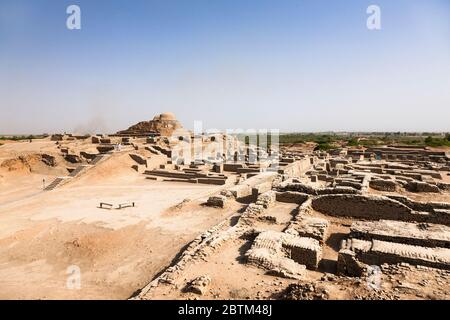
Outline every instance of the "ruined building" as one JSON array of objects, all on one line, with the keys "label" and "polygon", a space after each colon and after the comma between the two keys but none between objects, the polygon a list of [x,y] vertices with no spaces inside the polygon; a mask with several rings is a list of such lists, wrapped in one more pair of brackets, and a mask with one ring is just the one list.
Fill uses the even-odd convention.
[{"label": "ruined building", "polygon": [[169,112],[154,116],[153,120],[140,122],[132,126],[125,130],[117,132],[117,135],[124,136],[134,136],[138,137],[151,136],[171,136],[175,130],[182,129],[182,126],[173,113]]}]

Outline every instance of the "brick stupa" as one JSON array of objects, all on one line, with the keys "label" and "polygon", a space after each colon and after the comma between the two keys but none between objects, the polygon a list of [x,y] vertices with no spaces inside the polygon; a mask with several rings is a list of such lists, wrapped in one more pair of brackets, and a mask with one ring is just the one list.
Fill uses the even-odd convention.
[{"label": "brick stupa", "polygon": [[126,136],[153,136],[157,135],[164,136],[171,136],[174,131],[184,128],[176,118],[174,114],[170,112],[166,112],[155,116],[153,120],[140,122],[132,126],[125,130],[117,132],[117,135]]}]

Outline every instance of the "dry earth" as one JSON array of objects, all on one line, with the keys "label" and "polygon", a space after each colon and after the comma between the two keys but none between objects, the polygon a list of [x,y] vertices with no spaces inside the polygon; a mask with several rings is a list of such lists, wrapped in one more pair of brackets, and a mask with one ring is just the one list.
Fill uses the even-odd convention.
[{"label": "dry earth", "polygon": [[[43,174],[39,164],[31,164],[32,170],[23,166],[10,171],[6,168],[1,171],[0,202],[0,299],[126,299],[147,283],[172,260],[181,249],[201,232],[238,210],[242,204],[236,204],[225,211],[220,212],[202,205],[210,192],[216,192],[219,187],[208,185],[195,185],[187,183],[159,182],[146,179],[131,168],[132,161],[128,155],[118,153],[69,183],[50,192],[42,192],[42,179],[49,181],[61,172],[61,168],[49,170]],[[53,151],[54,142],[47,141],[30,143],[21,142],[6,144],[0,147],[0,159],[10,158],[22,154]],[[68,289],[66,285],[68,266],[77,265],[81,271],[81,290]],[[136,207],[132,208],[106,210],[98,208],[100,201],[114,204],[135,202]],[[175,207],[186,199],[191,199],[183,207],[182,211]]]}]

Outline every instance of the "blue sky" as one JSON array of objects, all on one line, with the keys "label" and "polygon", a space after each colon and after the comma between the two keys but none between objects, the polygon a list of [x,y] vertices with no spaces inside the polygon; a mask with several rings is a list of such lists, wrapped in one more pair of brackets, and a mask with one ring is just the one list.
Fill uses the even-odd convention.
[{"label": "blue sky", "polygon": [[[351,1],[297,0],[179,0],[140,1],[110,0],[69,1],[63,0],[0,0],[0,134],[70,131],[116,131],[165,111],[172,111],[186,127],[191,128],[195,119],[203,121],[204,128],[275,128],[285,131],[450,131],[450,0],[441,0]],[[371,31],[366,28],[367,8],[371,3],[381,7],[381,31]],[[80,5],[82,30],[66,29],[66,8],[72,4]]]}]

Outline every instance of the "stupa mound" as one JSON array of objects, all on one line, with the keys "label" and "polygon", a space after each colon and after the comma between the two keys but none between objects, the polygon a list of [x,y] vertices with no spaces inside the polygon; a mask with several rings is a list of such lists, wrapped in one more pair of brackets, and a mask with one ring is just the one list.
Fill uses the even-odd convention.
[{"label": "stupa mound", "polygon": [[153,136],[157,135],[164,136],[171,136],[175,130],[184,128],[176,118],[174,114],[170,112],[166,112],[155,116],[153,120],[145,121],[140,122],[132,126],[125,130],[117,132],[117,135],[138,136]]}]

